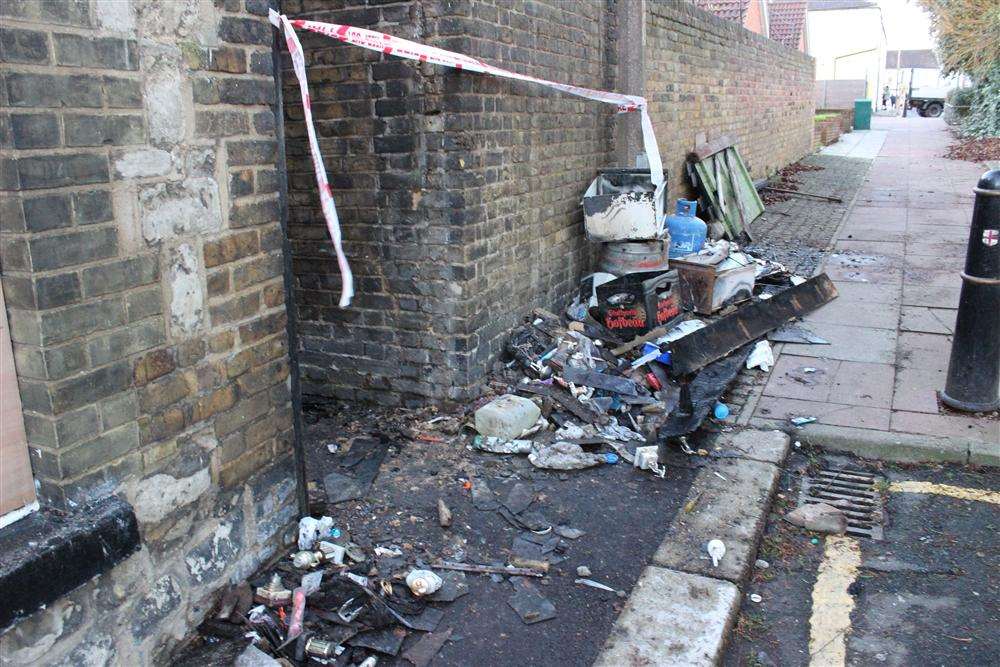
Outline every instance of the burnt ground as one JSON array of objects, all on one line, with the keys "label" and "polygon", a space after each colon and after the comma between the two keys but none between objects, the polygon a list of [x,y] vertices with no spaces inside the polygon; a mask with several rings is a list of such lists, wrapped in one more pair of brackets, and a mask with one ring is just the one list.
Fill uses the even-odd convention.
[{"label": "burnt ground", "polygon": [[[1000,512],[995,504],[928,494],[887,492],[887,485],[882,488],[886,504],[884,540],[861,539],[862,567],[850,592],[856,601],[847,647],[847,665],[990,665],[1000,653],[1000,569]],[[739,620],[722,664],[728,666],[809,665],[809,619],[812,612],[812,591],[823,552],[823,536],[812,545],[813,535],[788,524],[779,517],[795,507],[802,469],[819,465],[872,470],[884,475],[888,481],[917,480],[977,489],[1000,490],[1000,472],[954,465],[916,466],[877,464],[835,456],[812,456],[795,453],[788,461],[757,558],[768,560],[770,568],[756,570],[746,592],[762,595],[761,604],[744,599]]]},{"label": "burnt ground", "polygon": [[[467,449],[472,432],[449,433],[415,423],[414,419],[434,417],[430,412],[394,416],[403,425],[445,442],[431,442],[403,438],[391,449],[367,498],[361,502],[349,501],[327,509],[338,525],[346,527],[360,544],[398,545],[408,559],[421,558],[430,563],[437,558],[483,564],[508,562],[514,538],[523,531],[510,526],[496,511],[478,511],[463,483],[473,476],[486,480],[498,500],[502,501],[517,482],[530,483],[537,497],[529,509],[539,511],[551,524],[575,527],[587,533],[576,540],[564,540],[566,560],[553,566],[537,588],[556,606],[557,618],[526,626],[507,603],[513,586],[485,575],[468,574],[469,594],[441,607],[445,614],[438,629],[451,628],[454,634],[435,659],[434,665],[497,665],[590,664],[596,656],[624,603],[615,594],[574,584],[578,565],[590,567],[593,579],[628,593],[663,537],[667,527],[686,495],[696,468],[680,457],[663,480],[621,464],[564,473],[535,469],[524,456],[493,455]],[[343,412],[326,415],[306,428],[307,476],[321,490],[324,476],[336,469],[335,458],[328,453],[326,443],[345,440],[345,434],[386,418],[373,408],[359,414],[355,406],[343,405]],[[452,528],[440,528],[437,517],[437,500],[442,498],[454,515]]]},{"label": "burnt ground", "polygon": [[[499,503],[516,483],[529,484],[536,498],[526,512],[539,512],[547,523],[585,531],[579,539],[564,539],[548,559],[554,562],[545,578],[532,580],[539,591],[555,605],[556,618],[527,625],[507,603],[514,590],[511,578],[478,574],[466,574],[469,593],[450,603],[433,604],[445,614],[436,630],[451,629],[452,635],[433,661],[433,665],[590,665],[596,657],[626,600],[610,592],[575,584],[577,566],[588,566],[591,578],[628,594],[663,538],[674,515],[684,501],[697,470],[709,460],[676,453],[663,480],[623,462],[577,471],[564,472],[535,469],[524,456],[488,454],[469,448],[474,432],[462,426],[462,414],[429,425],[426,421],[440,415],[434,409],[406,410],[334,402],[306,407],[305,443],[312,514],[326,514],[370,555],[375,546],[401,549],[402,558],[376,561],[380,578],[408,572],[415,565],[429,565],[437,560],[498,565],[511,562],[514,538],[525,532],[508,524],[496,510],[476,510],[467,482],[473,478],[485,480]],[[327,505],[323,480],[330,472],[346,472],[339,465],[357,438],[380,433],[391,443],[373,485],[363,499]],[[195,639],[175,661],[179,665],[228,664],[247,643],[246,639]],[[437,499],[442,499],[454,515],[451,528],[441,528],[438,520]],[[292,588],[300,573],[281,563],[282,579]],[[378,655],[380,665],[410,665],[405,659]],[[712,437],[711,427],[696,435],[691,445],[700,446]],[[412,631],[404,642],[400,655],[425,634]],[[253,585],[265,582],[271,566],[249,579]],[[325,624],[314,617],[312,629],[323,637]],[[327,450],[332,442],[338,446],[336,455]]]},{"label": "burnt ground", "polygon": [[751,225],[754,241],[746,246],[746,250],[755,256],[780,262],[793,272],[803,276],[813,275],[829,251],[837,230],[857,192],[861,187],[872,161],[867,159],[851,158],[833,155],[813,154],[785,168],[769,179],[769,184],[779,188],[840,198],[840,202],[766,191],[761,192],[765,205],[765,214]]}]

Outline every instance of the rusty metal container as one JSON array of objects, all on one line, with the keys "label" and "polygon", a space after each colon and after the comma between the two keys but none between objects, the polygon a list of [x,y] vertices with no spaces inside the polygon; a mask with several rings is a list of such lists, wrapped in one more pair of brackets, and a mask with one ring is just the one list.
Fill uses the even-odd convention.
[{"label": "rusty metal container", "polygon": [[660,240],[627,242],[609,242],[602,245],[598,266],[598,270],[618,276],[639,272],[664,271],[669,269],[669,255],[670,241],[669,237]]}]

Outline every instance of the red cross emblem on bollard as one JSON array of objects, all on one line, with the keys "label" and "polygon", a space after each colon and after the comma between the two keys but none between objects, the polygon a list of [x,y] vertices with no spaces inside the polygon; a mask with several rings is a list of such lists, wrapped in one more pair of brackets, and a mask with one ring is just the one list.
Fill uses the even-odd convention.
[{"label": "red cross emblem on bollard", "polygon": [[984,229],[982,237],[982,243],[987,246],[996,246],[1000,240],[1000,231],[993,229]]}]

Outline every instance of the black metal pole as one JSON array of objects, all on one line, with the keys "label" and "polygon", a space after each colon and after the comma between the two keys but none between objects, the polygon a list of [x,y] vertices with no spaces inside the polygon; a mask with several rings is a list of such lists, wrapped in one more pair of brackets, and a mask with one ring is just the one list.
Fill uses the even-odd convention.
[{"label": "black metal pole", "polygon": [[942,402],[955,409],[972,412],[990,411],[1000,407],[998,392],[1000,381],[1000,170],[993,170],[983,174],[975,190],[976,196],[964,270],[962,274],[963,281],[945,390],[941,394]]},{"label": "black metal pole", "polygon": [[[276,135],[278,146],[277,167],[279,174],[279,202],[282,237],[283,271],[286,314],[286,327],[290,367],[290,387],[293,425],[293,454],[296,483],[296,496],[300,516],[308,516],[309,510],[307,479],[302,418],[302,402],[301,398],[298,329],[298,312],[294,286],[295,282],[292,266],[292,252],[288,229],[288,189],[286,160],[281,60],[281,32],[276,30],[272,44],[272,65],[275,84],[275,101],[273,107]],[[281,12],[281,0],[275,0],[272,4],[276,11]]]}]

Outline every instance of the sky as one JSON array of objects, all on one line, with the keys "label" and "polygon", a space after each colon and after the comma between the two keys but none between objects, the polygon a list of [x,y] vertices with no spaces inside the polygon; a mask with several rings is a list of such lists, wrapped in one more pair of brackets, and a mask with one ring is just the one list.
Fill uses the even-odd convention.
[{"label": "sky", "polygon": [[915,0],[877,0],[882,10],[887,40],[887,48],[891,50],[900,49],[925,49],[934,48],[935,44],[930,32],[930,22],[929,17],[920,7]]}]

